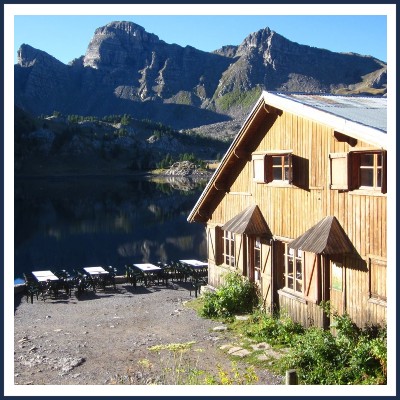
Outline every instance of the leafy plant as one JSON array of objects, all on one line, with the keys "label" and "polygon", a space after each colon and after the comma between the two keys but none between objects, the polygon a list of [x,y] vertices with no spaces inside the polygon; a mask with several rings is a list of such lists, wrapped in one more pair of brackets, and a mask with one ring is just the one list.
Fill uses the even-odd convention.
[{"label": "leafy plant", "polygon": [[260,342],[265,341],[273,345],[290,345],[295,335],[303,334],[305,329],[301,324],[295,322],[288,316],[282,313],[280,316],[274,316],[261,311],[256,311],[251,317],[245,327],[245,334],[250,337]]},{"label": "leafy plant", "polygon": [[236,273],[228,273],[225,277],[225,283],[214,292],[206,292],[204,295],[204,304],[200,314],[206,317],[229,317],[237,313],[251,313],[258,303],[258,299],[256,286],[246,278]]},{"label": "leafy plant", "polygon": [[387,377],[386,365],[387,361],[386,348],[386,327],[377,326],[374,330],[369,327],[363,330],[356,326],[347,313],[340,316],[337,311],[331,309],[330,303],[326,302],[321,305],[325,312],[329,313],[333,320],[331,327],[335,330],[335,335],[330,331],[314,327],[305,330],[303,334],[294,336],[290,353],[279,361],[281,371],[293,368],[297,370],[300,381],[305,384],[385,384]]}]

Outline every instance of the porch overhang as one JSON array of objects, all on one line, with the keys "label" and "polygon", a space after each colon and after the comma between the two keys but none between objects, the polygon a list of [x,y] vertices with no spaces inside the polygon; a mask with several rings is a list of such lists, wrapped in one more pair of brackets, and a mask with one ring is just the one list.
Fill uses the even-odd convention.
[{"label": "porch overhang", "polygon": [[344,254],[349,254],[354,251],[354,247],[344,230],[338,221],[335,216],[327,216],[303,234],[288,244],[288,247],[296,250],[300,250],[317,254],[335,255]]},{"label": "porch overhang", "polygon": [[221,228],[224,230],[232,232],[238,234],[245,234],[251,236],[260,236],[272,238],[272,234],[258,206],[257,205],[253,205],[248,207],[240,213],[224,224]]}]

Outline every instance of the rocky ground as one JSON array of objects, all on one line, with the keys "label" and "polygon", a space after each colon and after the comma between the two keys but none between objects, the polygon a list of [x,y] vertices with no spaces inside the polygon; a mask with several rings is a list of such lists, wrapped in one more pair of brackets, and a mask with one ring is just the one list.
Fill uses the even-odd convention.
[{"label": "rocky ground", "polygon": [[[176,283],[166,286],[135,287],[122,283],[117,285],[117,290],[110,289],[106,291],[88,292],[79,297],[62,294],[57,299],[33,300],[33,305],[21,294],[15,296],[14,331],[14,385],[157,385],[202,384],[206,376],[219,379],[221,370],[232,376],[233,384],[248,384],[250,379],[243,377],[249,365],[245,361],[250,352],[241,347],[243,339],[236,337],[220,322],[201,318],[188,304],[194,297],[186,283]],[[250,383],[260,385],[281,385],[283,378],[275,375],[263,368],[256,369],[257,381]],[[262,359],[267,359],[272,355],[266,344],[252,346]],[[233,378],[234,365],[232,359],[236,362],[242,378]]]}]

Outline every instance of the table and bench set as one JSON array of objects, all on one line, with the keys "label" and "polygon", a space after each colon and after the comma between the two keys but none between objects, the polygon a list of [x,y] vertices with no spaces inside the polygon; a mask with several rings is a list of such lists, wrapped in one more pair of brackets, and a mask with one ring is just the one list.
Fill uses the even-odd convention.
[{"label": "table and bench set", "polygon": [[151,284],[163,284],[168,285],[169,282],[190,282],[190,294],[193,289],[196,297],[200,290],[201,286],[206,285],[208,281],[208,264],[198,260],[180,260],[178,261],[173,261],[164,264],[160,262],[156,265],[148,263],[140,264],[135,264],[125,265],[127,281],[136,287],[138,283],[142,283],[145,287]]},{"label": "table and bench set", "polygon": [[[34,296],[38,300],[40,296],[44,302],[49,297],[57,299],[61,293],[70,297],[75,290],[77,297],[87,291],[106,290],[109,286],[116,290],[116,278],[117,270],[111,266],[107,267],[97,266],[95,267],[86,267],[81,270],[74,269],[72,274],[65,270],[57,270],[53,272],[52,270],[32,271],[31,273],[24,273],[25,285],[25,292],[27,300],[33,302]],[[165,284],[166,286],[171,282],[188,282],[190,285],[190,296],[193,289],[196,297],[200,290],[201,286],[206,285],[208,281],[208,264],[197,260],[181,260],[165,264],[158,261],[157,265],[149,263],[140,263],[125,265],[125,275],[127,282],[135,287],[139,284],[145,286]]]},{"label": "table and bench set", "polygon": [[65,270],[59,270],[53,271],[49,270],[35,271],[23,274],[25,282],[25,293],[28,301],[30,299],[32,304],[34,296],[38,300],[40,296],[44,302],[49,297],[57,299],[61,292],[70,297],[75,289],[78,297],[84,292],[89,289],[95,292],[99,289],[105,290],[107,286],[112,286],[116,291],[116,281],[115,283],[116,269],[110,266],[108,267],[87,267],[80,270],[75,270],[71,273]]}]

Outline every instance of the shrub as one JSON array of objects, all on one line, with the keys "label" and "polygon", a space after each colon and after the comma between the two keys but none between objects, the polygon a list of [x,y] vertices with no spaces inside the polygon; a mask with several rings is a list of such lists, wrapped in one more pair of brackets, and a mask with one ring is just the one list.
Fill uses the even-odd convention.
[{"label": "shrub", "polygon": [[228,273],[225,277],[225,283],[214,292],[206,292],[204,296],[204,304],[200,315],[207,317],[229,317],[237,313],[251,313],[258,303],[257,291],[254,283],[250,282],[247,277],[242,276],[236,273]]},{"label": "shrub", "polygon": [[263,311],[259,311],[254,313],[246,326],[246,335],[258,341],[265,341],[273,345],[289,345],[293,340],[294,335],[296,335],[304,333],[304,329],[301,324],[295,322],[289,317],[283,314],[278,317],[267,314]]},{"label": "shrub", "polygon": [[362,330],[356,326],[347,314],[340,315],[335,311],[331,310],[328,302],[321,305],[326,312],[331,314],[333,320],[331,327],[335,328],[336,336],[329,331],[314,327],[305,330],[303,335],[294,336],[291,352],[280,360],[281,371],[293,368],[297,370],[300,381],[305,384],[386,384],[387,377],[386,373],[387,353],[386,355],[387,344],[386,327],[377,326],[372,329],[368,327]]}]

